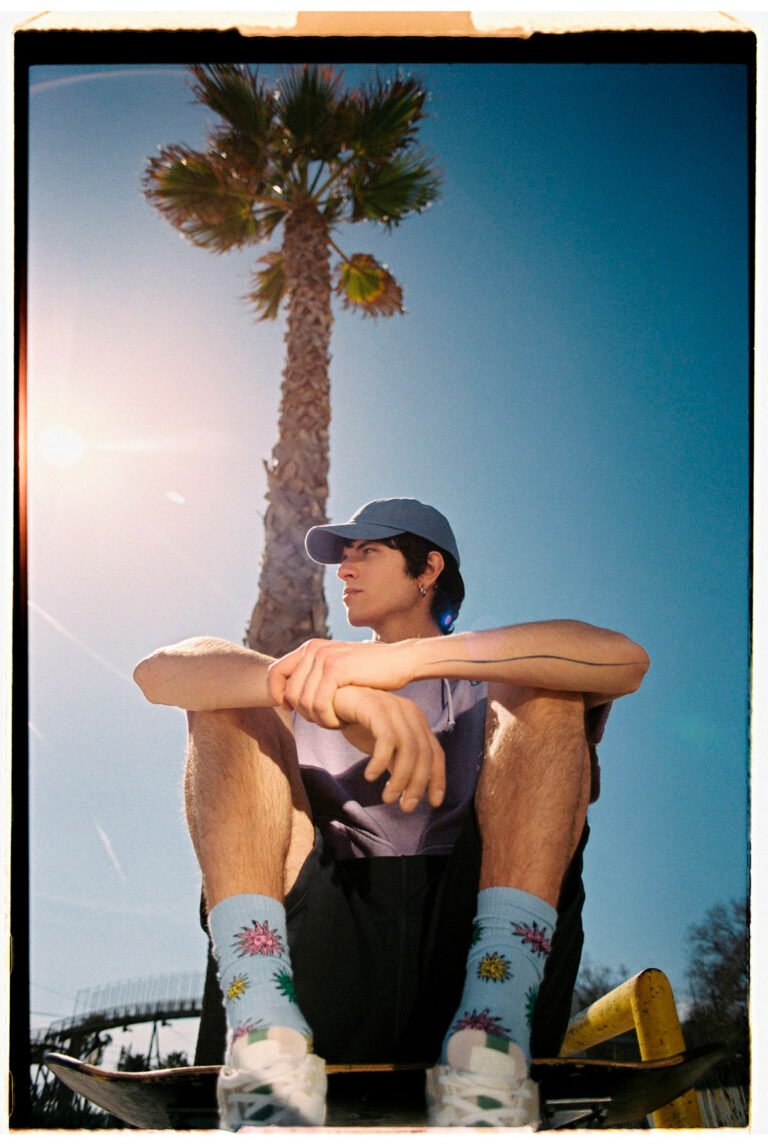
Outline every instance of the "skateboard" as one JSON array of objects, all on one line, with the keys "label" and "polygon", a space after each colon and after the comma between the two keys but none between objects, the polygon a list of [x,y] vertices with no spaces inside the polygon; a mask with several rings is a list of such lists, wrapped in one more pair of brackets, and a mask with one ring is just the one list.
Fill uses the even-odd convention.
[{"label": "skateboard", "polygon": [[[583,1058],[535,1059],[530,1070],[540,1089],[542,1129],[611,1127],[636,1122],[690,1090],[724,1055],[724,1048],[718,1044],[647,1062],[616,1062]],[[210,1129],[218,1126],[215,1091],[219,1066],[191,1066],[140,1072],[118,1072],[94,1066],[56,1051],[45,1055],[45,1065],[65,1085],[131,1127],[143,1129]],[[423,1126],[427,1124],[424,1096],[424,1064],[328,1065],[328,1126]]]}]

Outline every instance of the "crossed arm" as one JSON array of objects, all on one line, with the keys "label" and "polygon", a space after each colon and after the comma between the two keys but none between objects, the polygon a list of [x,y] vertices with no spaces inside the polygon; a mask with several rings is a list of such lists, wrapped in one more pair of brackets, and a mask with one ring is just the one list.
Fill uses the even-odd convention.
[{"label": "crossed arm", "polygon": [[196,638],[155,652],[138,665],[133,676],[149,700],[193,711],[286,705],[322,727],[337,728],[371,758],[365,774],[371,781],[389,769],[391,776],[384,797],[390,803],[400,798],[404,811],[412,810],[425,791],[435,807],[442,801],[445,787],[443,754],[420,709],[408,699],[390,694],[411,681],[431,678],[478,679],[539,689],[583,694],[587,708],[638,689],[650,662],[644,648],[618,633],[573,621],[549,621],[517,625],[488,631],[391,643],[354,643],[312,640],[278,660],[215,638]]},{"label": "crossed arm", "polygon": [[[334,724],[356,747],[370,757],[364,775],[372,782],[388,770],[391,776],[382,796],[388,804],[400,800],[403,810],[410,813],[425,794],[435,807],[444,799],[445,785],[444,752],[433,734],[421,709],[412,701],[383,690],[349,684],[334,690]],[[133,677],[149,701],[192,711],[210,711],[224,709],[274,707],[281,703],[270,690],[269,671],[276,662],[272,658],[221,639],[202,636],[159,649],[137,665]]]},{"label": "crossed arm", "polygon": [[546,621],[511,626],[488,631],[405,641],[388,644],[311,640],[270,666],[269,687],[274,703],[287,703],[308,719],[326,727],[340,727],[333,708],[336,691],[351,683],[373,688],[398,689],[410,681],[439,677],[483,680],[530,688],[583,694],[588,708],[637,690],[650,663],[646,650],[620,633],[573,621]]}]

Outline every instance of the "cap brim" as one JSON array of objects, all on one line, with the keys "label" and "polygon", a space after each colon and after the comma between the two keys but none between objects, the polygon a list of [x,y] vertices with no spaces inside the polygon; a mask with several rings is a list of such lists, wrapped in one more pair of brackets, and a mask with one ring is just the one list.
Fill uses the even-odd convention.
[{"label": "cap brim", "polygon": [[396,536],[404,532],[400,529],[376,525],[369,523],[346,523],[342,525],[315,526],[311,528],[305,537],[305,548],[311,559],[319,564],[337,564],[341,563],[344,547],[350,541],[384,539]]}]

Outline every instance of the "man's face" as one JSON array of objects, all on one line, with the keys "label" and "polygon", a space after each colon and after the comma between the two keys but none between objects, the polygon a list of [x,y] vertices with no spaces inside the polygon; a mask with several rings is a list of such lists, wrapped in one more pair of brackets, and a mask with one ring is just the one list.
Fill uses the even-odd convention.
[{"label": "man's face", "polygon": [[421,616],[420,597],[417,581],[408,575],[405,558],[401,552],[379,541],[350,541],[345,547],[337,575],[344,583],[343,600],[351,626],[368,626],[378,633],[394,623],[399,626],[413,617]]}]

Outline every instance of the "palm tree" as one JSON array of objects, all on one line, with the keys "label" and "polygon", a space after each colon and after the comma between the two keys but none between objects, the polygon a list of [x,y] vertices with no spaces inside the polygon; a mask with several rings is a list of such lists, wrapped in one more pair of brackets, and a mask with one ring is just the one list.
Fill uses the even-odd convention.
[{"label": "palm tree", "polygon": [[378,75],[357,90],[342,91],[342,73],[328,66],[293,67],[276,83],[267,84],[248,66],[224,64],[191,67],[193,95],[219,117],[202,152],[183,145],[165,147],[148,163],[144,185],[148,200],[192,243],[218,253],[276,239],[280,244],[259,259],[248,296],[259,320],[276,318],[284,303],[287,316],[278,436],[267,471],[265,542],[258,597],[245,638],[247,646],[278,656],[312,636],[328,636],[322,569],[306,560],[302,541],[309,526],[327,521],[330,403],[328,374],[333,292],[346,305],[373,317],[403,313],[401,288],[386,268],[370,253],[345,254],[337,243],[339,225],[373,220],[389,230],[413,212],[423,211],[437,195],[440,178],[430,159],[416,146],[417,126],[424,116],[425,90],[415,78],[401,76],[385,83]]}]

